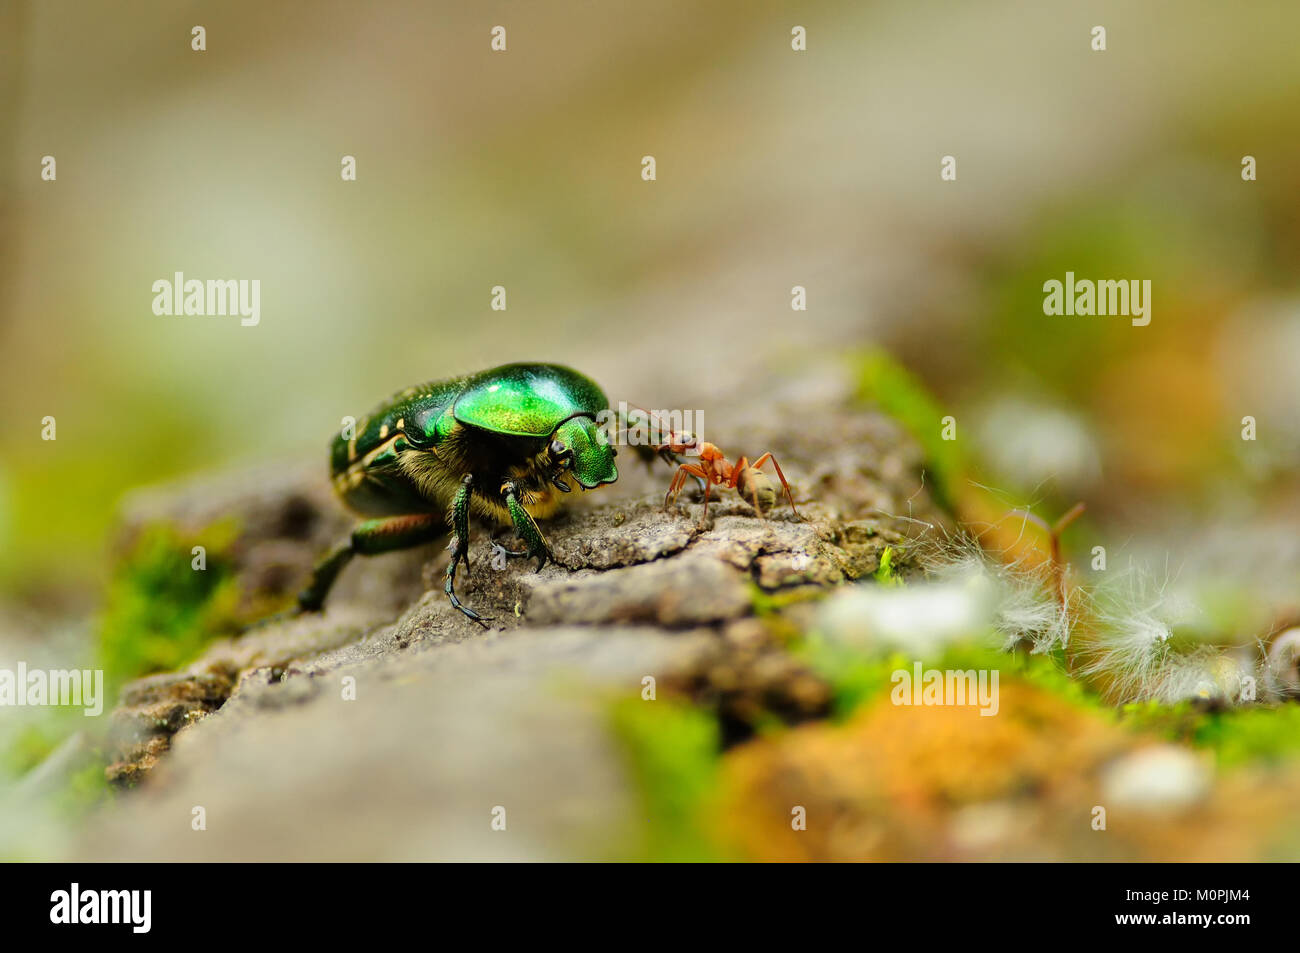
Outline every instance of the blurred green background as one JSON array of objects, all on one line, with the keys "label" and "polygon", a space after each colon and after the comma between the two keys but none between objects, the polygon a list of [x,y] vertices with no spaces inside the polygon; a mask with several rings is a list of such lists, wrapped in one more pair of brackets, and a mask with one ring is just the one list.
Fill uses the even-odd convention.
[{"label": "blurred green background", "polygon": [[[1295,264],[1300,258],[1300,5],[1290,2],[1035,3],[490,3],[0,2],[0,594],[36,607],[89,597],[119,495],[132,486],[238,462],[319,453],[340,420],[404,385],[522,358],[571,362],[604,383],[612,396],[658,406],[707,407],[739,379],[773,388],[807,356],[881,344],[920,376],[982,456],[986,481],[1049,512],[1082,498],[1118,541],[1219,521],[1294,535],[1300,447],[1300,313]],[[1153,322],[1043,316],[1041,283],[1070,269],[1081,277],[1152,279]],[[261,280],[261,325],[242,328],[237,318],[154,316],[152,282],[178,271],[190,277]],[[941,156],[957,156],[958,181],[940,182]],[[508,52],[489,50],[490,28],[507,26]],[[790,311],[791,286],[808,288],[808,312]],[[1106,25],[1108,51],[1091,52],[1088,31]],[[340,158],[356,156],[358,181],[340,181]],[[1258,418],[1259,440],[1238,439],[1245,414]],[[492,286],[507,287],[509,310],[489,309]],[[1259,181],[1240,179],[1244,154],[1257,157]],[[793,25],[807,28],[808,51],[790,51]],[[41,181],[41,156],[57,158],[57,182]],[[44,415],[57,417],[58,441],[39,439]],[[640,179],[644,154],[657,157],[657,182]],[[206,27],[207,51],[190,50],[193,25]]]}]

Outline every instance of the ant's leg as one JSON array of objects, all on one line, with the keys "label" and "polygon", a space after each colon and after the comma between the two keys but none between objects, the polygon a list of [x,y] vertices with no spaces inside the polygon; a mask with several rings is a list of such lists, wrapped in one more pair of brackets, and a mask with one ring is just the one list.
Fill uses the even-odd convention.
[{"label": "ant's leg", "polygon": [[[683,461],[681,455],[671,450],[671,448],[666,446],[659,449],[659,456],[667,463],[674,467],[682,465]],[[693,475],[700,491],[703,492],[707,481],[704,477],[697,475]],[[683,477],[683,486],[685,481]]]},{"label": "ant's leg", "polygon": [[755,469],[761,468],[764,463],[770,460],[774,467],[785,492],[788,501],[795,516],[801,518],[795,506],[790,488],[776,459],[772,453],[768,452],[762,455],[753,465]]},{"label": "ant's leg", "polygon": [[682,480],[680,468],[679,471],[673,471],[672,480],[671,484],[668,484],[668,490],[666,494],[663,494],[663,507],[666,511],[670,503],[677,503],[677,486]]},{"label": "ant's leg", "polygon": [[[741,476],[750,468],[747,457],[741,456],[733,467],[733,473],[731,482],[739,495],[742,495],[740,489]],[[750,502],[760,519],[766,519],[766,515],[760,505],[758,499],[757,486],[753,486],[751,494]]]},{"label": "ant's leg", "polygon": [[710,493],[712,484],[711,480],[705,479],[705,485],[703,507],[700,522],[698,525],[702,527],[707,521],[707,510],[710,499]]},{"label": "ant's leg", "polygon": [[707,495],[707,475],[702,468],[694,464],[681,464],[676,473],[665,498],[665,510],[671,502],[675,504],[688,475],[693,476],[705,482]]},{"label": "ant's leg", "polygon": [[684,480],[684,475],[679,468],[674,474],[673,478],[665,495],[664,508],[666,511],[671,504],[675,504],[677,496],[680,491],[680,487]]}]

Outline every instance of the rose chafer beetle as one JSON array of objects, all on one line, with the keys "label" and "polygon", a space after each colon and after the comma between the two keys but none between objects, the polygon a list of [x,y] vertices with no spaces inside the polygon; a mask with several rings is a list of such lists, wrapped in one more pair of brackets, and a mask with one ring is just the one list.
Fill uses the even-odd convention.
[{"label": "rose chafer beetle", "polygon": [[316,566],[310,585],[297,598],[303,611],[319,610],[339,573],[354,556],[384,553],[435,541],[449,530],[453,535],[444,588],[452,606],[477,623],[489,621],[458,600],[454,588],[458,562],[468,570],[469,516],[473,515],[513,530],[527,548],[521,551],[502,550],[506,556],[538,559],[538,571],[552,555],[534,519],[549,516],[575,484],[587,490],[617,481],[616,452],[597,422],[609,405],[601,388],[579,372],[556,364],[518,363],[402,391],[357,424],[351,437],[342,432],[331,445],[331,475],[336,492],[349,508],[369,518]]}]

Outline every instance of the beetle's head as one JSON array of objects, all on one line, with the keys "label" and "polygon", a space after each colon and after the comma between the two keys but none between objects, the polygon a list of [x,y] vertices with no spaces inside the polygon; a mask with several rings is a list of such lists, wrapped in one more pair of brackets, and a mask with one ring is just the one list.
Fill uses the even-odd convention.
[{"label": "beetle's head", "polygon": [[557,481],[568,470],[585,490],[601,485],[616,482],[618,474],[614,459],[616,451],[593,417],[580,415],[569,418],[554,431],[550,438],[549,453],[553,468],[553,481]]}]

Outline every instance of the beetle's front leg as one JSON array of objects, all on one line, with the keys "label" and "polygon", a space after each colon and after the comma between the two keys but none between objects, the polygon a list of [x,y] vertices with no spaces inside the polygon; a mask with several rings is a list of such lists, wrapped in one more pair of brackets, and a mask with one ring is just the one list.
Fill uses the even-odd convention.
[{"label": "beetle's front leg", "polygon": [[444,591],[453,607],[470,619],[485,627],[488,620],[472,609],[462,604],[456,595],[454,589],[455,574],[459,562],[463,561],[468,573],[469,515],[473,489],[473,476],[467,473],[463,478],[461,484],[453,501],[450,513],[454,537],[451,549],[451,557],[445,575]]},{"label": "beetle's front leg", "polygon": [[526,545],[525,555],[529,558],[537,557],[538,561],[538,572],[544,567],[548,559],[554,560],[552,554],[535,522],[518,498],[516,484],[512,481],[507,481],[502,484],[501,491],[516,534]]}]

